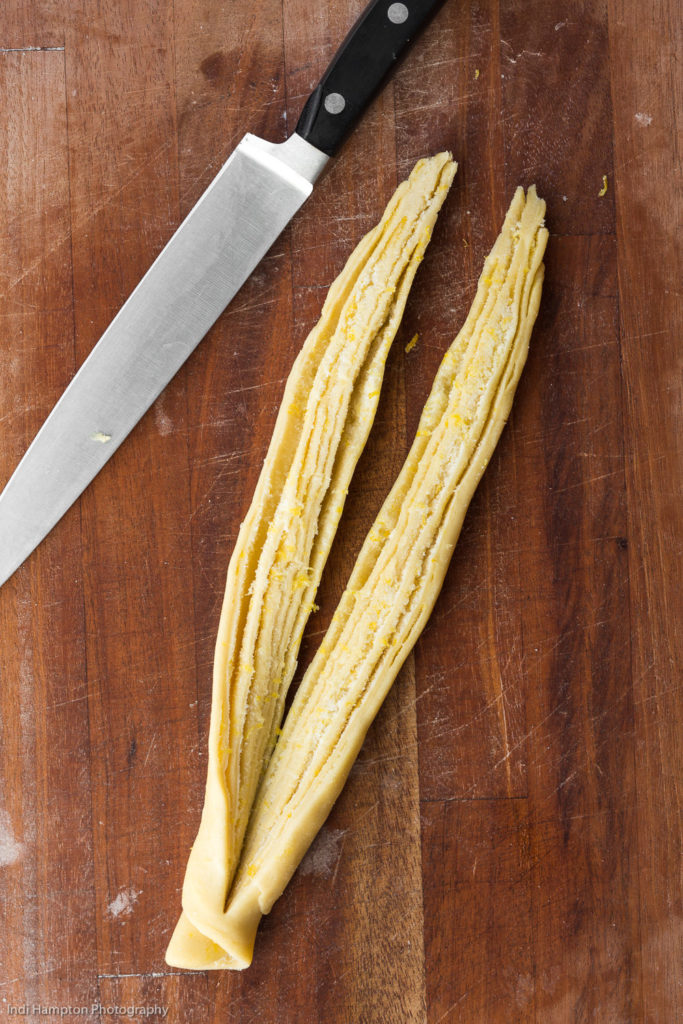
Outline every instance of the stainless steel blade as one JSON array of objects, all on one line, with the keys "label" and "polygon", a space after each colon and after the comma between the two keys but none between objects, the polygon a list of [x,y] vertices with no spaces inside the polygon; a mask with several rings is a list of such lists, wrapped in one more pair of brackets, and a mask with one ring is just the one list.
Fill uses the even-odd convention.
[{"label": "stainless steel blade", "polygon": [[283,144],[271,144],[249,134],[243,139],[111,323],[54,408],[0,496],[0,585],[4,584],[93,479],[198,344],[308,196],[328,157],[295,134]]}]

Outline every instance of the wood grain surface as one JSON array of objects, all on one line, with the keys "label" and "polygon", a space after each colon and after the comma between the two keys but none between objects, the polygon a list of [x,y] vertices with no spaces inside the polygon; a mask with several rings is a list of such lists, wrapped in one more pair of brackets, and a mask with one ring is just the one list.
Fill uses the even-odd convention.
[{"label": "wood grain surface", "polygon": [[[0,592],[0,1017],[22,1007],[40,1019],[116,1020],[116,1007],[162,1007],[170,1021],[254,1024],[576,1024],[670,1024],[681,1019],[680,769],[681,553],[680,165],[676,146],[680,103],[681,13],[670,0],[447,1],[354,133],[309,200],[206,339],[77,504]],[[373,727],[341,798],[285,894],[261,925],[253,967],[241,974],[176,972],[163,962],[203,796],[213,646],[228,559],[257,478],[290,366],[347,256],[419,156],[450,148],[460,165],[391,353],[376,423],[358,468],[300,656],[304,668],[328,623],[365,533],[402,463],[440,358],[461,324],[515,185],[535,183],[548,205],[549,241],[542,308],[512,416],[472,505],[435,612]],[[363,0],[3,0],[0,19],[0,486],[4,485],[47,413],[124,300],[246,130],[282,141]]]}]

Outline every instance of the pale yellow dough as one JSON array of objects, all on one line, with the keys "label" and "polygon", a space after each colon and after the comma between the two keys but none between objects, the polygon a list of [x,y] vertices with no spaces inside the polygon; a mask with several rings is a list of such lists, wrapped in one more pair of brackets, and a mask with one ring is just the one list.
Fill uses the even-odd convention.
[{"label": "pale yellow dough", "polygon": [[543,225],[545,206],[531,187],[526,198],[521,188],[516,192],[498,240],[486,262],[470,314],[439,369],[410,453],[364,544],[333,621],[300,686],[263,779],[252,811],[241,859],[222,918],[221,947],[226,967],[243,968],[250,964],[258,922],[282,892],[341,791],[367,731],[402,664],[424,626],[438,594],[469,503],[508,417],[539,305],[543,276],[542,259],[548,235]]},{"label": "pale yellow dough", "polygon": [[408,181],[399,185],[378,226],[363,239],[330,289],[318,323],[306,340],[289,377],[266,460],[230,562],[215,656],[206,792],[200,828],[189,859],[183,889],[183,911],[167,951],[168,964],[187,968],[233,968],[246,966],[251,955],[244,943],[243,930],[225,910],[257,787],[274,746],[303,631],[344,504],[347,488],[375,416],[387,354],[401,319],[410,287],[457,167],[449,153],[418,162]]}]

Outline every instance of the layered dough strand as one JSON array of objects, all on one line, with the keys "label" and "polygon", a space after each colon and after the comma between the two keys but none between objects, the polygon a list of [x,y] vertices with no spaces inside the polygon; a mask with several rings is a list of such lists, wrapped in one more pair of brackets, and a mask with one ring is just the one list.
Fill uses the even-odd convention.
[{"label": "layered dough strand", "polygon": [[438,372],[407,459],[366,540],[329,629],[300,686],[258,792],[241,857],[224,916],[226,943],[234,968],[250,964],[258,921],[279,897],[339,795],[369,727],[405,659],[427,621],[439,591],[468,506],[507,419],[526,355],[540,300],[547,233],[543,225],[545,206],[532,186],[526,196],[521,188],[516,192],[499,237],[484,266],[474,303],[462,330],[447,353]]},{"label": "layered dough strand", "polygon": [[387,354],[400,322],[410,287],[457,167],[448,154],[443,153],[418,163],[407,181],[399,185],[378,226],[361,241],[329,292],[319,321],[306,340],[289,377],[265,463],[230,562],[215,654],[206,793],[200,828],[188,862],[183,891],[183,911],[167,951],[167,961],[174,966],[203,969],[245,966],[240,936],[225,909],[257,788],[274,746],[301,639],[344,504],[347,488],[375,416]]}]

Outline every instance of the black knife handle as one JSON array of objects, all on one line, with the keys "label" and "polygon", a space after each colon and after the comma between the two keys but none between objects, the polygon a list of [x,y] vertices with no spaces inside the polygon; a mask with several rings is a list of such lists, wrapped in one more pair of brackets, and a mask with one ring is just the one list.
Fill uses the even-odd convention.
[{"label": "black knife handle", "polygon": [[307,100],[296,128],[296,133],[317,148],[330,156],[334,155],[382,85],[385,78],[425,24],[445,0],[371,0],[342,43],[316,88]]}]

